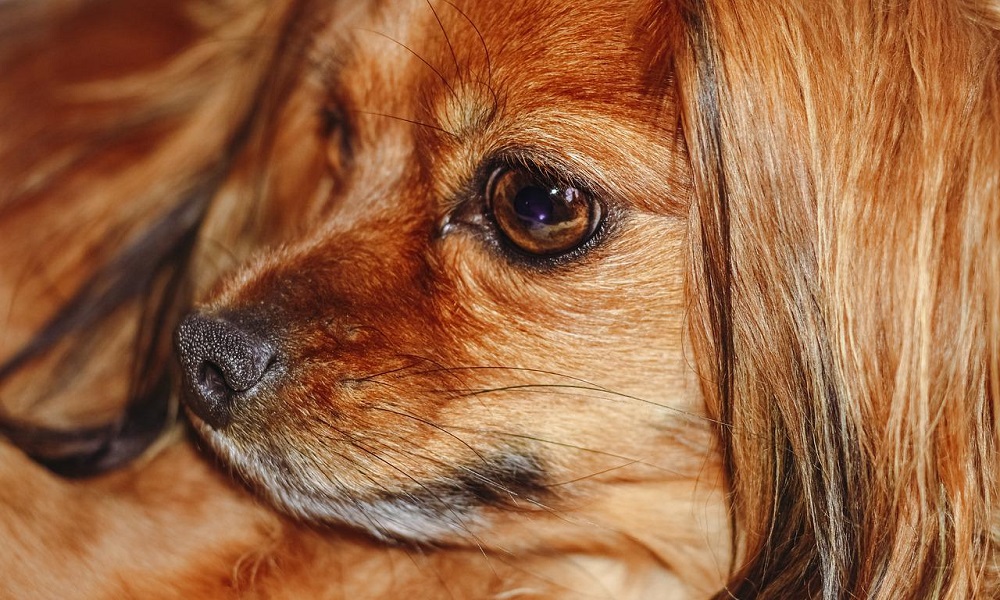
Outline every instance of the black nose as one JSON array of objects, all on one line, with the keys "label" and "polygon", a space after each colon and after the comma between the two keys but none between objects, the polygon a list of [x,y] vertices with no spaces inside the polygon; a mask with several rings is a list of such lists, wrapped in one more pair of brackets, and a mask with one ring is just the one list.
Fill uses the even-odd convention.
[{"label": "black nose", "polygon": [[225,426],[229,422],[235,402],[253,390],[274,362],[275,352],[271,345],[259,335],[222,318],[197,314],[193,314],[184,319],[177,330],[176,341],[184,378],[184,398],[191,411],[215,429]]}]

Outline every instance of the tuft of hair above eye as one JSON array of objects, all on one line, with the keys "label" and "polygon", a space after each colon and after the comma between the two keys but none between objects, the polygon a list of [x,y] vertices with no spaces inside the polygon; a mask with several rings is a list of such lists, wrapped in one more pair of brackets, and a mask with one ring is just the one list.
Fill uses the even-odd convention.
[{"label": "tuft of hair above eye", "polygon": [[522,166],[501,166],[494,169],[487,181],[484,193],[487,209],[499,234],[509,245],[530,256],[551,257],[563,255],[581,247],[593,237],[599,226],[604,212],[598,199],[586,188],[547,174],[540,170]]}]

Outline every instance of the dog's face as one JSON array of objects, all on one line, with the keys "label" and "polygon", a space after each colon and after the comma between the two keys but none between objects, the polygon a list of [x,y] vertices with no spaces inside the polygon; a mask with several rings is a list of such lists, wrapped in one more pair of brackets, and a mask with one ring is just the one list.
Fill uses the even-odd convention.
[{"label": "dog's face", "polygon": [[[301,215],[303,235],[237,272],[180,326],[177,338],[186,379],[185,398],[200,436],[241,476],[281,507],[312,522],[353,524],[383,538],[442,542],[526,512],[541,515],[596,503],[627,488],[656,499],[665,485],[692,485],[704,472],[710,437],[687,347],[685,283],[689,175],[673,102],[649,86],[645,55],[633,38],[638,17],[629,2],[428,3],[416,0],[337,20],[320,33],[293,92],[276,115],[271,190],[284,210]],[[669,507],[635,501],[649,512]]]}]

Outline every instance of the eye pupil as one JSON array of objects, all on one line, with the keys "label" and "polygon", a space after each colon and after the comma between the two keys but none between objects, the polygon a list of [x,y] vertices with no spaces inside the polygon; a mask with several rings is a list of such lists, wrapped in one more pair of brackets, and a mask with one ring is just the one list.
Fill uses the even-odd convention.
[{"label": "eye pupil", "polygon": [[552,193],[536,186],[528,186],[517,192],[514,202],[514,210],[517,215],[529,223],[547,224],[552,220],[554,209],[553,202],[551,198]]},{"label": "eye pupil", "polygon": [[552,256],[568,252],[580,246],[590,238],[599,223],[601,214],[600,205],[593,197],[577,186],[566,184],[555,178],[522,167],[497,169],[491,177],[486,190],[487,201],[497,228],[506,240],[522,251],[541,256]]}]

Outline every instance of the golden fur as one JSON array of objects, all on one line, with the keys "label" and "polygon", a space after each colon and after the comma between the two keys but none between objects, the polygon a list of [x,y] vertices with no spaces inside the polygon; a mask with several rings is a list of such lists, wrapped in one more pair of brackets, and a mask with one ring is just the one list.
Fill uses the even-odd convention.
[{"label": "golden fur", "polygon": [[[989,2],[765,2],[689,1],[341,2],[228,0],[52,2],[0,5],[0,303],[6,315],[0,349],[0,476],[0,595],[18,598],[961,598],[998,596],[998,405],[1000,398],[1000,7]],[[537,256],[509,232],[496,195],[527,180],[590,200],[592,220],[570,246]],[[171,426],[182,411],[192,426]]]}]

